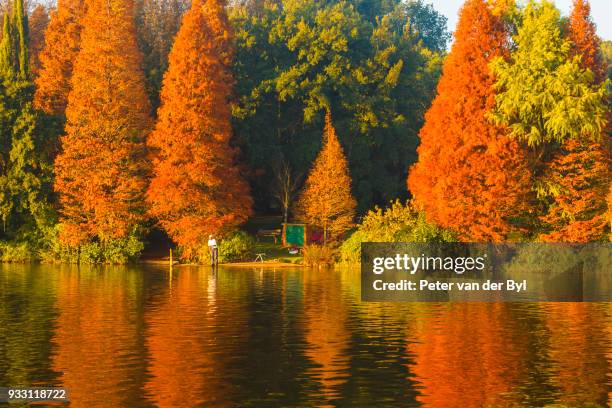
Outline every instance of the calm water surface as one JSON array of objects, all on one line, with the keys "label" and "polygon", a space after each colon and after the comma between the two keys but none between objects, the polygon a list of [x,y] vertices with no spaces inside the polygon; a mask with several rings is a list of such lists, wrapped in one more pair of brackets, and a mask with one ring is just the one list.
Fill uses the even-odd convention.
[{"label": "calm water surface", "polygon": [[208,268],[184,267],[173,269],[149,266],[128,267],[22,266],[2,265],[0,271],[0,386],[67,386],[73,407],[145,407],[234,406],[243,407],[310,406],[535,407],[551,405],[573,407],[608,407],[612,398],[612,306],[608,304],[419,304],[361,303],[359,271],[324,271],[220,268],[215,274]]}]

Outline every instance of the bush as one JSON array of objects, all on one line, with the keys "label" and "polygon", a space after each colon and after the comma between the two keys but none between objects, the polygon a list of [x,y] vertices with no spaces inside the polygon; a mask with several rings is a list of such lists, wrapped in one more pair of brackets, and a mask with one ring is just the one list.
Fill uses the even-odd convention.
[{"label": "bush", "polygon": [[231,234],[227,237],[221,240],[219,247],[219,262],[226,262],[243,261],[251,259],[253,255],[253,250],[256,244],[256,240],[249,234],[243,231],[238,231]]},{"label": "bush", "polygon": [[[254,248],[256,244],[256,240],[250,235],[243,231],[236,231],[218,240],[219,262],[223,263],[230,262],[246,261],[252,259]],[[210,262],[210,253],[208,245],[201,247],[197,253],[197,262],[206,264]]]},{"label": "bush", "polygon": [[357,229],[340,247],[340,262],[348,264],[360,264],[360,251],[362,242],[417,242],[421,243],[432,242],[452,242],[456,240],[451,232],[443,229],[432,223],[427,222],[425,214],[414,209],[409,202],[403,204],[398,200],[391,203],[390,207],[384,210],[378,207],[368,212]]},{"label": "bush", "polygon": [[328,266],[333,264],[335,256],[335,251],[332,247],[328,246],[323,246],[312,244],[303,247],[302,251],[303,257],[303,262],[305,266]]},{"label": "bush", "polygon": [[48,244],[46,249],[41,254],[42,260],[48,262],[78,263],[83,264],[125,264],[131,262],[137,261],[141,253],[144,248],[144,244],[138,231],[134,231],[126,237],[109,240],[103,243],[95,241],[85,243],[76,248],[65,246],[59,239],[59,233],[55,234]]},{"label": "bush", "polygon": [[31,244],[26,242],[2,242],[0,245],[0,262],[9,262],[22,263],[36,261],[38,258],[37,252],[33,249]]},{"label": "bush", "polygon": [[144,244],[139,235],[135,234],[132,234],[127,237],[111,240],[105,243],[105,245],[102,250],[102,255],[105,262],[112,264],[123,264],[136,261],[138,260],[144,248]]}]

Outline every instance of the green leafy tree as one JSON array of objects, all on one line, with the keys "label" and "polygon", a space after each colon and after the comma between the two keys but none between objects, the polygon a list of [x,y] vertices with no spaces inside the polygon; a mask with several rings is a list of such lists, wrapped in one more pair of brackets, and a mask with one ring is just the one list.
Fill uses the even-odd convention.
[{"label": "green leafy tree", "polygon": [[237,141],[254,171],[251,181],[257,205],[261,208],[274,201],[269,181],[274,175],[274,163],[285,159],[298,174],[306,172],[320,148],[319,130],[323,122],[322,112],[329,108],[333,113],[355,182],[354,191],[361,210],[369,208],[373,202],[387,202],[391,199],[406,194],[403,183],[408,165],[416,159],[417,133],[434,92],[448,35],[444,18],[420,2],[404,3],[396,0],[340,1],[315,2],[300,0],[287,0],[281,6],[275,1],[255,1],[233,6],[230,10],[230,18],[236,34],[237,56],[234,67],[237,84],[237,102],[234,107],[234,121]]},{"label": "green leafy tree", "polygon": [[152,112],[156,112],[160,102],[160,93],[163,76],[168,67],[168,56],[179,28],[183,14],[188,8],[191,1],[185,0],[137,0],[136,5],[137,12],[136,17],[137,41],[143,56],[143,67],[145,75],[147,92],[151,101]]},{"label": "green leafy tree", "polygon": [[29,41],[28,32],[28,17],[24,10],[24,5],[22,0],[17,0],[12,2],[8,12],[4,13],[3,26],[2,43],[0,47],[0,59],[1,63],[0,68],[5,76],[15,76],[25,80],[28,76],[28,45]]},{"label": "green leafy tree", "polygon": [[597,53],[593,28],[587,15],[573,13],[569,29],[569,39],[564,36],[565,23],[553,3],[545,0],[541,2],[531,1],[523,10],[521,23],[514,38],[515,47],[509,59],[498,58],[490,65],[497,78],[496,106],[491,116],[498,123],[509,126],[512,136],[530,146],[530,163],[534,184],[539,200],[532,212],[538,216],[541,224],[532,226],[539,239],[581,242],[596,239],[603,234],[607,170],[605,149],[602,150],[608,111],[606,84],[597,79],[598,67],[592,65]]},{"label": "green leafy tree", "polygon": [[607,67],[608,78],[612,81],[612,41],[608,40],[609,41],[603,41],[601,45],[601,50],[603,55],[603,59]]},{"label": "green leafy tree", "polygon": [[32,106],[33,87],[29,79],[28,43],[27,18],[25,14],[22,0],[16,0],[11,4],[10,13],[5,13],[2,40],[0,44],[0,214],[2,220],[2,236],[5,241],[26,241],[32,244],[39,244],[43,234],[53,222],[53,214],[48,203],[51,181],[51,168],[49,158],[45,155],[44,140],[37,115]]},{"label": "green leafy tree", "polygon": [[567,138],[577,139],[583,137],[599,138],[606,124],[606,85],[593,87],[593,73],[580,67],[580,56],[571,57],[571,42],[562,36],[562,22],[559,12],[552,2],[545,0],[540,3],[532,1],[527,5],[523,13],[523,20],[514,39],[516,47],[509,60],[498,58],[493,61],[492,69],[498,79],[496,86],[498,93],[496,100],[497,105],[491,117],[497,122],[510,127],[512,135],[520,140],[525,141],[532,147],[551,142],[562,142]]}]

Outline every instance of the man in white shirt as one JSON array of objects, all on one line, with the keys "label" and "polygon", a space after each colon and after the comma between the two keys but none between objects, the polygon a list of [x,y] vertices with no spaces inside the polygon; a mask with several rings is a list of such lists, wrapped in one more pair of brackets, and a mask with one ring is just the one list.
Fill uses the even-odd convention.
[{"label": "man in white shirt", "polygon": [[218,251],[217,244],[216,240],[212,234],[210,236],[209,234],[208,246],[210,251],[211,257],[211,265],[213,266],[218,263]]}]

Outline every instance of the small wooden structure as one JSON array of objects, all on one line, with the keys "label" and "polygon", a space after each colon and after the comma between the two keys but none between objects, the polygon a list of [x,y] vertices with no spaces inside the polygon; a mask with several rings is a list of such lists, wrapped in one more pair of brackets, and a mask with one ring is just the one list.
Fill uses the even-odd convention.
[{"label": "small wooden structure", "polygon": [[309,243],[309,228],[307,224],[297,223],[284,223],[282,229],[282,243],[283,247],[302,247]]},{"label": "small wooden structure", "polygon": [[257,231],[256,235],[258,242],[260,237],[271,237],[274,239],[274,243],[277,244],[277,241],[279,237],[280,237],[282,233],[281,229],[269,230],[261,229]]}]

